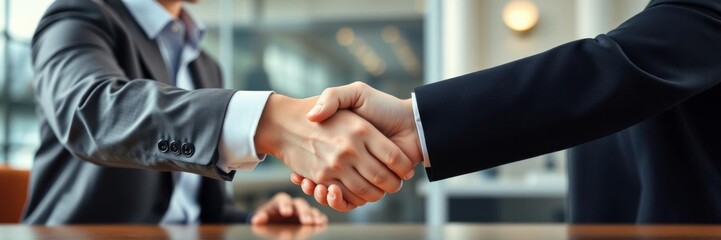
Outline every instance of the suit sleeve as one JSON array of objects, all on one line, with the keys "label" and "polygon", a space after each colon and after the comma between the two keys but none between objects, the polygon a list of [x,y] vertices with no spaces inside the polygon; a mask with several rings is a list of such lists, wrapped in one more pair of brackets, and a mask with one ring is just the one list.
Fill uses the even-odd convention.
[{"label": "suit sleeve", "polygon": [[[218,157],[217,148],[227,104],[234,91],[219,89],[183,90],[149,79],[129,79],[118,64],[118,59],[132,56],[131,49],[116,49],[116,40],[127,38],[119,27],[111,28],[108,19],[90,13],[99,11],[77,11],[56,7],[44,17],[33,39],[33,63],[36,74],[34,85],[38,112],[45,119],[55,135],[68,151],[79,159],[110,167],[135,168],[169,171],[184,171],[218,179],[231,180],[232,174],[220,173],[215,166]],[[194,145],[195,150],[192,156],[160,151],[159,141],[164,139]]]},{"label": "suit sleeve", "polygon": [[428,153],[432,168],[427,170],[432,181],[472,172],[563,149],[614,133],[661,113],[687,99],[717,85],[721,77],[721,37],[719,13],[698,4],[655,3],[609,33],[565,44],[545,52],[496,67],[417,88],[415,94],[426,139]]}]

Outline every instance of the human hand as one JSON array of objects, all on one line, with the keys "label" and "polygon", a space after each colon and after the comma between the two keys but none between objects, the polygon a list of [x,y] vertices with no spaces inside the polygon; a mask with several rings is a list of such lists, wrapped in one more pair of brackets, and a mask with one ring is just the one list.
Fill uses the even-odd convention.
[{"label": "human hand", "polygon": [[359,115],[372,124],[392,141],[399,146],[402,151],[410,158],[414,166],[422,161],[422,157],[412,106],[412,100],[408,99],[402,100],[373,88],[362,82],[355,82],[350,84],[342,86],[329,88],[323,91],[318,98],[314,107],[308,112],[307,116],[310,121],[317,122],[321,122],[331,117],[339,110],[348,109]]},{"label": "human hand", "polygon": [[[326,89],[318,99],[316,105],[308,114],[309,121],[321,122],[333,115],[340,109],[349,109],[369,121],[398,146],[410,158],[414,165],[421,162],[422,158],[412,107],[411,99],[402,100],[377,90],[361,82],[356,82],[348,85]],[[343,202],[343,193],[338,186],[318,184],[310,179],[305,179],[300,175],[294,173],[291,177],[292,182],[301,186],[304,192],[309,195],[313,195],[320,204],[327,204],[334,208]]]},{"label": "human hand", "polygon": [[273,93],[269,98],[258,126],[255,137],[257,153],[268,153],[280,159],[291,169],[298,174],[318,183],[338,186],[344,197],[343,201],[337,201],[334,208],[341,211],[348,211],[369,202],[376,201],[383,197],[385,192],[397,192],[401,185],[401,176],[409,178],[413,175],[413,164],[395,144],[364,119],[348,111],[339,111],[334,117],[320,123],[309,122],[306,118],[306,113],[315,102],[316,98],[302,99],[294,99]]},{"label": "human hand", "polygon": [[328,217],[317,209],[311,206],[303,198],[291,198],[287,193],[278,193],[266,203],[259,207],[251,219],[251,223],[254,225],[279,224],[291,224],[314,225],[326,225],[328,222]]}]

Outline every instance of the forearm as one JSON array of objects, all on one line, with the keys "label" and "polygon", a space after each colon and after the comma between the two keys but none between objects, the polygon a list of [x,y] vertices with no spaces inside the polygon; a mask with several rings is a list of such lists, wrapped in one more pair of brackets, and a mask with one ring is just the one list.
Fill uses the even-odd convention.
[{"label": "forearm", "polygon": [[[217,145],[225,109],[233,90],[209,89],[189,91],[175,88],[149,79],[129,79],[118,65],[108,42],[96,32],[90,24],[75,20],[69,20],[56,23],[40,32],[33,43],[36,72],[35,93],[42,120],[46,121],[61,144],[78,158],[106,166],[194,172],[211,177],[220,178],[211,162],[215,161]],[[178,147],[193,145],[193,153],[167,149],[174,141]],[[163,150],[160,146],[163,139],[168,146]]]},{"label": "forearm", "polygon": [[[430,159],[443,158],[442,162],[433,162],[433,171],[444,175],[436,176],[434,180],[475,171],[570,147],[616,132],[662,112],[684,100],[717,84],[720,78],[716,70],[719,62],[714,55],[700,52],[698,46],[709,46],[703,52],[715,52],[721,50],[708,36],[719,36],[718,32],[710,31],[719,24],[689,9],[657,6],[643,12],[607,35],[568,43],[543,53],[486,70],[417,88],[416,95],[428,145]],[[482,158],[468,163],[479,149],[483,153]],[[681,19],[688,24],[679,24]]]}]

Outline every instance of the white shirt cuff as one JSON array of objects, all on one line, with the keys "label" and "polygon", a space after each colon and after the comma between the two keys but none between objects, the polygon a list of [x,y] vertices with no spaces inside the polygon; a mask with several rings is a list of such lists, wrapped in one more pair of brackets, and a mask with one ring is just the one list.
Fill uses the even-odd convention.
[{"label": "white shirt cuff", "polygon": [[252,170],[261,162],[265,159],[265,155],[258,155],[255,149],[254,138],[259,121],[266,103],[273,91],[238,91],[232,96],[227,108],[222,130],[222,134],[218,148],[219,154],[219,161],[215,165],[225,172],[229,172],[233,170]]},{"label": "white shirt cuff", "polygon": [[431,167],[431,161],[430,163],[426,145],[425,136],[421,120],[419,111],[417,105],[416,99],[415,97],[415,93],[411,93],[413,111],[415,123],[417,128],[417,133],[419,138],[423,159],[423,163],[424,167],[429,168]]}]

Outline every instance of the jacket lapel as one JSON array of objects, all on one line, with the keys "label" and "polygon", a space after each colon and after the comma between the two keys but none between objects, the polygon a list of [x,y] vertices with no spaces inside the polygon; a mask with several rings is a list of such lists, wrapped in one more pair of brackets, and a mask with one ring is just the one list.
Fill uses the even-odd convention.
[{"label": "jacket lapel", "polygon": [[133,24],[127,24],[126,27],[130,36],[137,47],[143,62],[144,62],[143,66],[150,74],[154,80],[168,84],[171,84],[168,72],[157,44],[154,40],[149,39],[147,35],[142,30],[125,6],[120,0],[108,0],[107,4],[111,6],[124,21],[122,22]]}]

